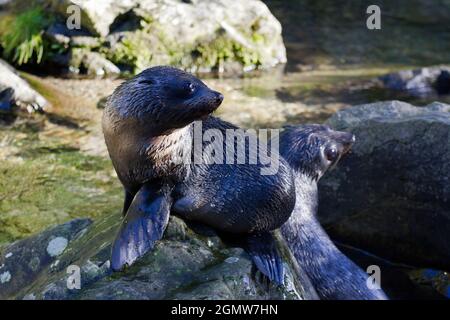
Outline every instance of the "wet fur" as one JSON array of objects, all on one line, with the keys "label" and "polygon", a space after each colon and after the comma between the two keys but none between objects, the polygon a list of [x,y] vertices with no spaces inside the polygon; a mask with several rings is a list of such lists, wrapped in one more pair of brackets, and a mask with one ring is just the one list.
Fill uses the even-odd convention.
[{"label": "wet fur", "polygon": [[[321,153],[327,144],[341,141],[348,138],[345,133],[334,131],[325,126],[315,125],[288,127],[280,137],[280,152],[289,163],[293,170],[295,178],[296,198],[295,208],[287,223],[282,226],[281,230],[282,234],[295,257],[307,274],[321,299],[344,300],[375,300],[387,298],[382,290],[370,290],[366,284],[368,275],[337,249],[316,218],[318,202],[318,195],[317,182],[327,169],[327,165],[322,164]],[[342,153],[333,164],[328,164],[328,167],[336,165]]]},{"label": "wet fur", "polygon": [[[273,176],[262,176],[260,171],[262,164],[249,164],[248,160],[243,164],[188,164],[180,162],[180,158],[193,157],[193,121],[203,119],[203,130],[216,129],[225,134],[225,130],[239,128],[209,115],[219,106],[223,99],[222,95],[206,87],[200,80],[185,72],[169,67],[157,67],[149,69],[118,87],[108,101],[103,118],[103,130],[109,153],[118,176],[125,189],[124,213],[127,212],[126,217],[115,243],[113,253],[115,270],[120,269],[124,263],[132,263],[152,247],[141,245],[142,239],[147,238],[154,242],[161,234],[154,238],[150,227],[160,221],[148,219],[155,216],[155,207],[150,204],[142,205],[133,201],[134,195],[145,185],[145,194],[164,195],[158,210],[164,212],[167,204],[174,202],[172,209],[186,219],[204,223],[225,232],[241,234],[247,239],[248,251],[257,265],[263,268],[263,272],[278,283],[283,283],[283,276],[281,259],[274,250],[266,251],[272,247],[261,244],[254,239],[273,239],[268,232],[281,226],[289,217],[295,203],[294,182],[288,164],[280,157],[279,171]],[[128,252],[127,241],[134,233],[147,235],[135,243],[132,252]],[[127,225],[129,216],[133,217],[133,224]],[[197,90],[188,90],[193,84]],[[226,157],[226,147],[224,147],[224,160]],[[132,211],[126,212],[131,204]],[[203,142],[206,147],[210,142]]]},{"label": "wet fur", "polygon": [[[260,231],[269,231],[280,227],[289,217],[295,202],[293,178],[287,163],[280,156],[279,171],[273,175],[261,175],[260,170],[263,164],[249,164],[249,147],[247,143],[245,152],[246,158],[245,164],[237,164],[235,152],[234,155],[234,164],[191,164],[187,179],[176,188],[177,198],[186,197],[192,199],[195,211],[182,213],[187,219],[201,221],[223,231],[235,233],[248,233]],[[203,122],[203,132],[209,129],[216,129],[221,131],[224,137],[227,129],[238,129],[238,127],[211,116]],[[223,141],[223,159],[226,160],[226,141]],[[205,147],[209,142],[204,142]]]}]

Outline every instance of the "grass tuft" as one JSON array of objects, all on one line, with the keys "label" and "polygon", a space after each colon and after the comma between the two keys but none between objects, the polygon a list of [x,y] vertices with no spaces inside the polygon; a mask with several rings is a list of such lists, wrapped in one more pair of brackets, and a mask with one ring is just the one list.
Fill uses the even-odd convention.
[{"label": "grass tuft", "polygon": [[45,46],[45,42],[43,38],[43,33],[45,29],[49,24],[50,20],[45,14],[42,8],[37,7],[28,10],[16,16],[8,26],[2,26],[7,29],[1,32],[0,41],[1,46],[4,48],[4,56],[19,65],[25,64],[32,62],[41,63],[44,56]]}]

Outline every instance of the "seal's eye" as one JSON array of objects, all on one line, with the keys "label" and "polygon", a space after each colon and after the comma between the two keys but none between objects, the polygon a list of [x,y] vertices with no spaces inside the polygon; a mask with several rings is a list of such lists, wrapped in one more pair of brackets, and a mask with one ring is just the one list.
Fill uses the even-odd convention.
[{"label": "seal's eye", "polygon": [[191,83],[187,86],[187,90],[189,93],[190,94],[194,93],[196,88],[195,84]]},{"label": "seal's eye", "polygon": [[328,161],[333,162],[337,159],[338,155],[338,152],[336,148],[334,147],[327,147],[324,152],[325,156]]},{"label": "seal's eye", "polygon": [[140,84],[149,85],[153,85],[154,83],[155,82],[151,79],[142,79],[144,80],[140,80],[139,83]]}]

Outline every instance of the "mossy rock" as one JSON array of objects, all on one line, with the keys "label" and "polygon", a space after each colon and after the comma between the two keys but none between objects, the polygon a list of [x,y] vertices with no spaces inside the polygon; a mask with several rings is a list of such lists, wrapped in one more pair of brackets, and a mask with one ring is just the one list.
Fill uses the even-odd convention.
[{"label": "mossy rock", "polygon": [[[0,260],[2,280],[0,298],[7,299],[193,299],[313,299],[317,297],[308,280],[298,280],[288,256],[285,256],[286,287],[278,287],[263,280],[255,270],[249,257],[241,248],[229,247],[211,231],[197,226],[195,232],[177,217],[171,217],[164,237],[154,249],[130,267],[121,272],[111,273],[109,259],[110,247],[122,218],[119,213],[105,216],[91,224],[89,220],[76,220],[48,230],[31,238],[19,241],[9,245],[0,250]],[[79,267],[81,278],[81,289],[68,288],[68,280],[71,274],[66,271],[72,269]]]},{"label": "mossy rock", "polygon": [[[47,33],[51,35],[43,40],[51,42],[43,48],[51,53],[67,52],[69,48],[83,48],[99,54],[134,74],[152,65],[171,65],[195,72],[240,72],[257,68],[270,68],[277,64],[286,62],[286,51],[282,40],[280,24],[261,1],[237,2],[230,0],[199,0],[190,2],[182,1],[164,0],[156,3],[150,0],[140,1],[107,0],[96,6],[89,5],[87,0],[65,0],[61,1],[44,0],[34,3],[40,8],[45,8],[47,14],[53,16],[55,25],[65,25],[65,20],[69,15],[67,8],[75,3],[81,10],[81,28],[91,33],[82,38],[71,35],[71,32]],[[39,34],[46,34],[44,28]]]}]

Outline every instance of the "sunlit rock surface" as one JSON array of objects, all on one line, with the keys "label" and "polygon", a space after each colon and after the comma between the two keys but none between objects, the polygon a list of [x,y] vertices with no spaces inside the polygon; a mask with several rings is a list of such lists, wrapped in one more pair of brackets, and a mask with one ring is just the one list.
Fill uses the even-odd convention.
[{"label": "sunlit rock surface", "polygon": [[[119,213],[104,217],[93,223],[87,219],[75,220],[48,230],[33,237],[0,248],[0,298],[5,299],[313,299],[317,297],[309,282],[301,272],[298,278],[293,276],[297,271],[281,243],[280,248],[284,254],[286,273],[286,288],[279,288],[267,283],[254,268],[247,254],[240,248],[227,245],[211,230],[196,226],[194,231],[178,218],[172,216],[163,240],[158,243],[155,249],[123,272],[112,273],[110,269],[110,255],[111,245],[122,217]],[[73,270],[80,270],[80,289],[76,288]]]},{"label": "sunlit rock surface", "polygon": [[[60,19],[48,28],[46,34],[51,41],[69,48],[67,54],[71,54],[72,48],[87,47],[129,72],[136,73],[152,65],[167,64],[177,66],[194,72],[216,72],[239,73],[257,68],[269,68],[286,61],[286,53],[281,34],[281,25],[264,3],[258,0],[243,1],[223,0],[199,0],[191,1],[169,0],[158,1],[152,0],[110,0],[98,2],[87,0],[41,0],[42,5],[51,13],[68,18],[79,10],[81,14],[81,28],[88,32],[88,36],[65,28],[64,20]],[[62,63],[59,56],[57,63]]]},{"label": "sunlit rock surface", "polygon": [[25,80],[21,78],[14,68],[4,61],[0,59],[0,110],[5,112],[12,111],[13,107],[17,106],[31,112],[44,109],[48,104],[45,98],[31,87]]}]

